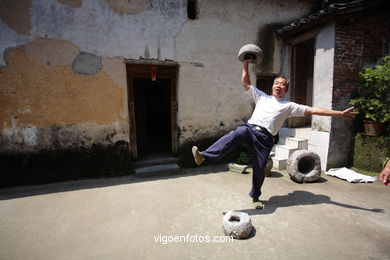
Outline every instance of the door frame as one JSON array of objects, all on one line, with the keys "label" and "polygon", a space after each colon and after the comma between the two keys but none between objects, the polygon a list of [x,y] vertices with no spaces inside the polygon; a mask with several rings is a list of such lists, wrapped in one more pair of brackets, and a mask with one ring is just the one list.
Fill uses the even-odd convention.
[{"label": "door frame", "polygon": [[310,40],[314,40],[314,52],[315,50],[316,40],[317,34],[318,34],[320,30],[316,29],[299,35],[292,38],[287,38],[287,42],[290,47],[291,53],[289,61],[290,65],[290,96],[290,101],[294,101],[296,97],[295,94],[294,87],[295,89],[296,79],[296,45],[298,45]]},{"label": "door frame", "polygon": [[[315,39],[316,32],[312,32],[301,36],[293,41],[289,42],[291,50],[290,65],[290,72],[291,70],[290,79],[290,95],[289,100],[295,102],[302,103],[298,101],[298,97],[297,93],[299,85],[298,82],[299,80],[297,74],[298,66],[297,62],[298,56],[297,51],[298,45],[302,44],[309,41],[313,41],[313,46],[314,50],[312,63],[313,69],[312,73],[314,79],[314,69],[315,45],[316,37]],[[288,127],[295,128],[295,127],[310,126],[311,124],[311,116],[308,115],[303,117],[294,117],[288,118],[287,123]],[[313,94],[311,91],[311,96],[311,100],[313,100]],[[305,105],[307,100],[308,96],[306,96]],[[307,89],[306,92],[307,95]]]},{"label": "door frame", "polygon": [[152,78],[152,68],[156,68],[156,74],[157,78],[165,78],[170,79],[170,86],[171,100],[170,104],[171,122],[171,151],[173,155],[177,155],[178,143],[178,125],[177,121],[178,119],[177,114],[178,110],[177,91],[177,85],[179,68],[179,64],[174,62],[168,62],[144,60],[125,60],[126,66],[128,97],[129,125],[130,152],[133,159],[137,160],[139,156],[137,146],[136,120],[135,115],[134,85],[134,78]]}]

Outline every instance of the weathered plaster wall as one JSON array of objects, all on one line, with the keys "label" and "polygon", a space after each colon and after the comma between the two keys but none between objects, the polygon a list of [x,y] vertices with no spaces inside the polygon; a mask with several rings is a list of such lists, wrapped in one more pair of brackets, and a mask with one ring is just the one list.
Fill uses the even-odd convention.
[{"label": "weathered plaster wall", "polygon": [[129,153],[129,131],[125,58],[174,59],[175,37],[182,24],[186,21],[186,1],[152,1],[144,0],[134,1],[112,0],[5,0],[0,3],[0,186],[55,181],[73,178],[128,174],[132,169]]},{"label": "weathered plaster wall", "polygon": [[106,1],[111,8],[116,12],[122,14],[129,14],[138,13],[143,11],[149,7],[150,5],[148,0],[134,0],[130,1],[122,0],[106,0]]},{"label": "weathered plaster wall", "polygon": [[[64,128],[66,132],[75,131],[72,143],[77,146],[88,146],[95,143],[114,143],[120,140],[129,143],[128,130],[127,88],[124,58],[174,58],[174,38],[180,26],[187,20],[185,1],[150,1],[142,0],[129,2],[121,0],[50,0],[46,1],[34,0],[30,1],[17,0],[0,2],[0,29],[1,33],[0,46],[1,83],[0,96],[1,100],[0,127],[2,150],[25,151],[37,151],[50,147],[50,139],[57,147],[68,146],[69,142],[54,141],[51,127]],[[80,140],[80,131],[84,137]]]},{"label": "weathered plaster wall", "polygon": [[[332,109],[332,99],[333,79],[334,57],[335,33],[334,24],[330,24],[323,27],[318,33],[315,40],[314,74],[313,81],[313,106]],[[331,117],[316,116],[312,115],[312,129],[329,132],[331,127]]]},{"label": "weathered plaster wall", "polygon": [[[68,41],[45,38],[38,38],[25,46],[25,49],[28,55],[32,57],[36,60],[43,65],[46,65],[50,67],[63,66],[67,66],[71,64],[75,59],[80,52],[77,46],[72,43]],[[16,66],[22,65],[20,64],[14,64],[15,67],[7,68],[8,71],[14,70]]]},{"label": "weathered plaster wall", "polygon": [[[117,84],[113,78],[116,78],[110,66],[107,73],[104,69],[92,76],[81,75],[72,70],[70,57],[77,58],[78,50],[70,43],[48,39],[39,39],[26,46],[8,51],[6,55],[7,67],[0,69],[0,110],[1,126],[0,130],[1,138],[1,151],[35,151],[48,148],[55,143],[58,147],[81,146],[89,146],[95,143],[114,143],[119,140],[128,142],[128,129],[127,116],[125,108],[126,96],[125,83]],[[58,50],[65,59],[58,60],[58,56],[54,55],[53,49]],[[48,48],[35,48],[46,40]],[[52,131],[63,134],[53,136]],[[116,63],[111,58],[107,62]]]},{"label": "weathered plaster wall", "polygon": [[[315,41],[314,73],[313,78],[313,106],[332,109],[332,99],[334,60],[335,34],[335,27],[333,23],[322,27],[316,36]],[[322,169],[326,170],[330,168],[328,165],[329,145],[332,117],[317,116],[313,115],[312,118],[312,127],[313,131],[309,138],[309,149],[318,153],[321,159],[322,165]]]},{"label": "weathered plaster wall", "polygon": [[[27,6],[22,9],[11,8],[5,11],[11,16],[16,17],[26,13],[31,25],[30,29],[26,32],[27,36],[18,34],[9,24],[16,26],[18,20],[14,19],[12,23],[0,20],[0,29],[2,36],[0,42],[0,53],[10,47],[27,43],[38,37],[47,37],[57,39],[68,40],[77,46],[81,51],[108,57],[123,57],[137,59],[141,57],[147,58],[174,59],[175,37],[183,24],[187,21],[186,0],[147,1],[99,0],[83,0],[81,6],[77,2],[74,6],[70,3],[76,1],[64,1],[48,0],[44,1],[38,0],[15,0],[15,2],[31,2],[31,7]],[[0,65],[6,64],[0,55]],[[0,9],[5,9],[1,4]]]},{"label": "weathered plaster wall", "polygon": [[126,1],[108,1],[112,4],[110,6],[105,0],[84,0],[81,8],[76,9],[57,4],[51,1],[33,1],[32,23],[34,24],[32,29],[32,33],[38,35],[47,35],[52,38],[69,40],[76,44],[83,51],[103,56],[114,57],[124,57],[137,59],[141,57],[149,58],[168,59],[174,59],[174,38],[181,26],[187,19],[185,1],[175,1],[171,0],[167,1],[151,1],[151,6],[145,9],[142,13],[137,6],[139,1],[133,1],[129,4],[124,5],[129,9],[133,6],[137,13],[133,14],[125,14],[116,12],[111,8],[115,6],[119,7],[119,4],[113,5],[114,2],[128,2]]},{"label": "weathered plaster wall", "polygon": [[82,4],[82,0],[57,0],[59,3],[70,6],[70,7],[77,8],[81,7]]},{"label": "weathered plaster wall", "polygon": [[[181,64],[179,78],[179,123],[181,131],[180,142],[192,139],[198,139],[211,134],[224,133],[249,117],[252,109],[249,98],[245,94],[241,85],[241,76],[242,64],[237,59],[238,50],[246,43],[256,43],[260,37],[274,37],[269,35],[261,35],[262,29],[269,24],[282,23],[301,16],[309,11],[310,3],[299,1],[259,1],[255,0],[245,1],[245,8],[243,8],[243,2],[231,0],[205,1],[199,1],[199,19],[186,21],[176,38],[176,53],[175,57]],[[276,58],[267,72],[280,73],[280,43],[273,51],[277,52]],[[261,67],[250,67],[252,84],[256,83],[255,71],[259,73],[264,72]]]},{"label": "weathered plaster wall", "polygon": [[32,4],[30,0],[2,0],[0,3],[0,18],[4,23],[15,31],[20,34],[28,35],[31,27],[30,17],[29,12]]}]

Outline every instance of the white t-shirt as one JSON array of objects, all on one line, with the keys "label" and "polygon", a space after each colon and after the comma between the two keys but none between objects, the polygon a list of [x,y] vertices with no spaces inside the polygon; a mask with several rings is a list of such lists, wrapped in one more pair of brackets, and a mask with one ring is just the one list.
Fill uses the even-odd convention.
[{"label": "white t-shirt", "polygon": [[255,104],[255,108],[251,117],[248,121],[248,123],[264,127],[273,135],[276,135],[281,127],[284,121],[288,117],[299,116],[303,116],[307,108],[307,106],[288,101],[271,96],[266,94],[252,85],[247,92],[248,95],[253,98]]}]

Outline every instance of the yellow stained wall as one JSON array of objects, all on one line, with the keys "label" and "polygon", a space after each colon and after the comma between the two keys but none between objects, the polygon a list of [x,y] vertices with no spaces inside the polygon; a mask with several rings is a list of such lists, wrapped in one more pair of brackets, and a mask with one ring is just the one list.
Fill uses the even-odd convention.
[{"label": "yellow stained wall", "polygon": [[8,51],[6,56],[7,66],[0,69],[0,133],[9,128],[33,126],[42,128],[54,125],[59,126],[74,125],[86,123],[108,124],[120,121],[127,121],[127,118],[123,118],[123,113],[126,89],[120,86],[103,70],[92,76],[88,76],[76,74],[72,71],[71,65],[50,67],[42,64],[34,58],[28,55],[23,46],[13,50]]}]

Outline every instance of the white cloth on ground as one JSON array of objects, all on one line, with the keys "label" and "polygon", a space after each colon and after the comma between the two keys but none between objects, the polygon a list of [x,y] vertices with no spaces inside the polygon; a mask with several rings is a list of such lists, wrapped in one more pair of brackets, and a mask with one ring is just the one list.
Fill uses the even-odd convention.
[{"label": "white cloth on ground", "polygon": [[361,174],[358,173],[350,169],[344,167],[342,168],[335,168],[328,170],[330,171],[325,172],[326,175],[333,176],[346,180],[349,182],[358,182],[363,183],[370,182],[374,182],[378,179],[377,178],[376,176],[369,176]]}]

